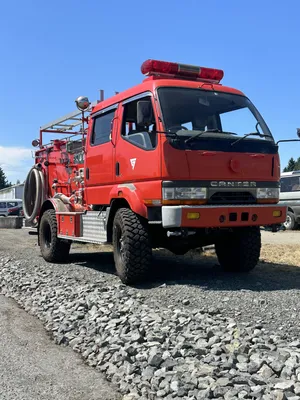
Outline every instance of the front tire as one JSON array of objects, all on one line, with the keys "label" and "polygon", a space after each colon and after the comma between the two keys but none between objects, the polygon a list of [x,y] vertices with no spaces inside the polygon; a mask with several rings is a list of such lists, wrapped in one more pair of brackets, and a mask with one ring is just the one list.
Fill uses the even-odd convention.
[{"label": "front tire", "polygon": [[216,253],[220,264],[226,272],[235,272],[246,273],[255,268],[259,261],[261,246],[261,235],[259,227],[249,227],[247,228],[236,228],[233,232],[229,232],[225,235],[221,237],[215,245]]},{"label": "front tire", "polygon": [[39,239],[41,251],[43,257],[46,261],[55,263],[67,261],[69,255],[71,243],[62,240],[57,237],[57,222],[55,210],[52,209],[45,211],[41,219],[39,230]]},{"label": "front tire", "polygon": [[151,266],[152,250],[149,237],[147,222],[131,210],[126,208],[121,208],[116,213],[113,224],[113,241],[114,259],[117,273],[123,283],[128,284],[136,283],[145,279],[149,271]]},{"label": "front tire", "polygon": [[285,222],[284,223],[285,229],[288,230],[296,230],[298,227],[298,225],[296,221],[294,213],[293,213],[290,211],[287,212],[287,217]]}]

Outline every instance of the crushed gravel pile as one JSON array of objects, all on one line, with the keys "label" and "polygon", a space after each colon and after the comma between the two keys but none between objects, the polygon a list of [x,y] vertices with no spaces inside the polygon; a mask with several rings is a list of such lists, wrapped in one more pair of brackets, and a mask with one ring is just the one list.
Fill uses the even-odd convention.
[{"label": "crushed gravel pile", "polygon": [[51,269],[48,264],[32,265],[27,261],[20,262],[2,254],[0,258],[0,292],[15,299],[25,310],[41,319],[58,344],[70,346],[81,355],[89,365],[104,373],[109,381],[116,385],[126,400],[141,399],[236,399],[295,400],[300,399],[300,342],[297,337],[289,339],[266,329],[261,323],[257,322],[253,325],[247,322],[239,323],[232,318],[226,317],[215,307],[192,307],[189,299],[184,299],[181,306],[167,304],[156,307],[142,293],[116,282],[107,284],[105,275],[99,273],[99,278],[93,282],[85,281],[75,274],[70,274],[67,269]]}]

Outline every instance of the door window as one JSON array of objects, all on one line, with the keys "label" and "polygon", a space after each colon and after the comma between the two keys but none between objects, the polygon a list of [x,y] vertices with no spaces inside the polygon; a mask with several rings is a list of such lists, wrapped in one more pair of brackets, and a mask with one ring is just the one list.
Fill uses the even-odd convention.
[{"label": "door window", "polygon": [[18,202],[7,202],[7,206],[8,208],[13,207],[17,207],[18,206]]},{"label": "door window", "polygon": [[115,114],[115,110],[108,112],[99,116],[95,117],[93,126],[93,130],[91,140],[91,144],[94,145],[100,145],[109,142],[111,138],[110,136],[111,134],[112,122],[114,118]]},{"label": "door window", "polygon": [[[153,108],[151,101],[151,97],[147,96],[142,98],[143,99],[133,101],[125,104],[124,107],[123,117],[122,132],[122,137],[134,145],[143,149],[147,150],[151,150],[156,148],[157,142],[157,137],[156,126]],[[153,116],[145,123],[140,120],[141,116],[138,116],[138,104],[140,101],[145,102],[150,102],[151,107],[150,114],[148,114]]]}]

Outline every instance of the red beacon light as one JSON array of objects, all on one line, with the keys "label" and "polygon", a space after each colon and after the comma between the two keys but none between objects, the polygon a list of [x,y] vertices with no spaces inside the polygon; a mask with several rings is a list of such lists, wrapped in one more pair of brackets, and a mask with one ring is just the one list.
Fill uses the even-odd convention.
[{"label": "red beacon light", "polygon": [[223,79],[224,73],[222,70],[209,68],[177,63],[161,61],[149,59],[142,64],[141,69],[142,74],[149,76],[155,76],[190,79],[200,81],[205,81],[213,83],[218,83]]}]

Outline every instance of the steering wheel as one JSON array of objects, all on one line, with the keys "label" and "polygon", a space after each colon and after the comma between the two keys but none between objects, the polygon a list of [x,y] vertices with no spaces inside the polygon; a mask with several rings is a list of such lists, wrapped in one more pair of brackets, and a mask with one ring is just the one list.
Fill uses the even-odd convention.
[{"label": "steering wheel", "polygon": [[173,130],[173,132],[176,131],[174,132],[181,130],[187,130],[189,129],[183,126],[178,125],[177,127],[176,125],[171,127],[168,129],[168,130],[172,132]]}]

